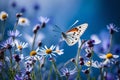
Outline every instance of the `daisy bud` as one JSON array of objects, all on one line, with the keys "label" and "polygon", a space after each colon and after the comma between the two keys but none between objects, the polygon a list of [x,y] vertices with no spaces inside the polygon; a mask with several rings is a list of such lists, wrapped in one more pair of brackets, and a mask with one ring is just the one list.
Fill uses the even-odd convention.
[{"label": "daisy bud", "polygon": [[69,75],[70,77],[70,73],[68,71],[65,75],[68,77]]},{"label": "daisy bud", "polygon": [[44,28],[46,25],[46,23],[42,23],[41,26],[41,28]]},{"label": "daisy bud", "polygon": [[42,46],[42,42],[40,41],[39,40],[38,47],[41,47]]},{"label": "daisy bud", "polygon": [[87,53],[85,56],[89,58],[93,55],[91,53]]},{"label": "daisy bud", "polygon": [[79,57],[80,61],[81,61],[85,60],[81,57]]},{"label": "daisy bud", "polygon": [[12,47],[12,46],[8,44],[6,47],[7,49],[11,49]]},{"label": "daisy bud", "polygon": [[73,58],[72,57],[71,62],[75,63],[75,59]]},{"label": "daisy bud", "polygon": [[85,74],[89,74],[89,70],[87,68],[84,72]]},{"label": "daisy bud", "polygon": [[22,13],[17,13],[16,16],[18,18],[22,16]]},{"label": "daisy bud", "polygon": [[80,65],[84,65],[84,61],[80,61],[79,63]]},{"label": "daisy bud", "polygon": [[42,62],[41,67],[44,67],[44,64]]}]

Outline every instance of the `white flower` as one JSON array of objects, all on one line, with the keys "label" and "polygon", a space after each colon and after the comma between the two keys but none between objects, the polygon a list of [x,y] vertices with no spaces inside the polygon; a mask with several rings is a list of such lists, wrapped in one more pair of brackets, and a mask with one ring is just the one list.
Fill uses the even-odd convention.
[{"label": "white flower", "polygon": [[5,12],[3,10],[0,14],[0,19],[3,21],[7,19],[8,18],[8,14]]},{"label": "white flower", "polygon": [[24,26],[29,26],[30,24],[29,20],[27,18],[21,17],[20,17],[18,21],[18,24]]},{"label": "white flower", "polygon": [[101,68],[102,67],[102,63],[97,62],[99,61],[93,61],[93,59],[90,63],[90,61],[84,61],[85,65],[85,66],[89,67],[90,66],[96,68]]},{"label": "white flower", "polygon": [[55,56],[56,56],[54,51],[55,47],[55,46],[52,45],[49,49],[45,44],[44,48],[41,48],[40,50],[41,54],[40,52],[39,55],[50,56],[50,57]]},{"label": "white flower", "polygon": [[16,41],[15,42],[17,49],[17,51],[19,51],[27,47],[28,47],[28,43]]},{"label": "white flower", "polygon": [[62,55],[64,53],[63,50],[65,49],[61,49],[60,51],[59,46],[56,46],[56,50],[54,52],[58,54],[58,55]]},{"label": "white flower", "polygon": [[107,53],[106,55],[104,54],[99,55],[99,56],[101,59],[105,59],[105,62],[104,60],[103,65],[105,65],[113,62],[115,58],[116,59],[120,56],[118,55],[114,55],[111,53]]},{"label": "white flower", "polygon": [[39,21],[42,23],[48,23],[49,19],[50,18],[40,16]]}]

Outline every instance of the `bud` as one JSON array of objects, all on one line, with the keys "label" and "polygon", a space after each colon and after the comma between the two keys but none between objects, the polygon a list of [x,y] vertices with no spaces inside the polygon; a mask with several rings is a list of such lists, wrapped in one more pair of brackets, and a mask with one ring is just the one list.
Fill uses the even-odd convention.
[{"label": "bud", "polygon": [[39,40],[38,47],[41,47],[42,46],[42,42],[40,41]]},{"label": "bud", "polygon": [[85,56],[89,58],[92,56],[92,53],[87,53]]},{"label": "bud", "polygon": [[73,58],[72,57],[71,62],[75,63],[75,59]]},{"label": "bud", "polygon": [[81,61],[85,60],[81,57],[79,57],[80,61]]},{"label": "bud", "polygon": [[22,13],[17,13],[16,16],[18,18],[20,18],[22,15]]},{"label": "bud", "polygon": [[84,65],[84,61],[80,61],[79,63],[80,65]]}]

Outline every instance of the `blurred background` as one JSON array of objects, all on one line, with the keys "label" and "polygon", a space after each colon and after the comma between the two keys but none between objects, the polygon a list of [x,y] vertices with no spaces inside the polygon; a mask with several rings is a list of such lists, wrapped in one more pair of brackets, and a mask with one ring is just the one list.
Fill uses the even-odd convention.
[{"label": "blurred background", "polygon": [[[5,35],[7,39],[7,30],[12,30],[15,22],[16,20],[16,13],[21,12],[22,12],[24,17],[28,18],[30,20],[30,24],[31,25],[22,27],[23,26],[19,26],[18,29],[23,35],[24,36],[20,39],[23,41],[27,42],[26,35],[33,36],[33,32],[32,31],[35,25],[39,23],[39,19],[37,19],[41,16],[50,18],[50,20],[46,27],[42,30],[41,29],[40,33],[44,34],[45,38],[42,41],[43,45],[47,45],[49,47],[52,45],[57,45],[59,41],[61,34],[53,31],[51,30],[54,29],[54,25],[58,25],[64,32],[68,30],[71,25],[77,20],[79,20],[79,22],[75,25],[78,25],[84,23],[88,23],[88,28],[85,32],[81,37],[81,39],[89,39],[92,34],[96,34],[98,35],[103,31],[108,31],[106,27],[106,25],[110,24],[111,23],[115,24],[118,28],[120,25],[120,0],[0,0],[0,12],[3,11],[7,12],[9,15],[6,26],[6,33]],[[61,49],[62,47],[64,50],[64,54],[60,56],[57,56],[57,63],[63,62],[75,56],[77,51],[77,44],[71,47],[69,47],[64,41],[61,45]],[[114,34],[114,43],[119,45],[120,43],[120,32],[116,34]],[[28,48],[26,54],[28,55],[30,51]],[[2,23],[0,20],[0,25],[2,25]],[[38,35],[38,37],[42,37],[40,36]]]}]

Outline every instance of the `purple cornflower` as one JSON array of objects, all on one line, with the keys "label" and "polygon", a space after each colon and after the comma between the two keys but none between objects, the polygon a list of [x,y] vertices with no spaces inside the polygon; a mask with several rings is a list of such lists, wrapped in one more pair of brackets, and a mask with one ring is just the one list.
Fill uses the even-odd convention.
[{"label": "purple cornflower", "polygon": [[107,25],[107,27],[108,31],[109,29],[110,34],[113,34],[115,32],[119,32],[119,28],[115,27],[115,25],[114,24],[111,24]]},{"label": "purple cornflower", "polygon": [[14,59],[16,62],[20,62],[23,58],[24,60],[23,54],[19,55],[18,54],[14,54]]},{"label": "purple cornflower", "polygon": [[1,44],[0,44],[3,48],[10,49],[11,49],[13,45],[13,41],[12,38],[8,38],[6,41]]},{"label": "purple cornflower", "polygon": [[13,31],[14,30],[10,30],[9,32],[8,30],[8,36],[13,38],[14,39],[17,37],[19,37],[23,34],[19,34],[21,33],[17,30]]},{"label": "purple cornflower", "polygon": [[43,29],[46,25],[46,23],[48,23],[50,19],[49,18],[40,16],[39,19],[40,23],[42,23],[41,26]]},{"label": "purple cornflower", "polygon": [[77,72],[76,69],[71,70],[67,68],[62,68],[62,70],[61,70],[63,75],[61,76],[65,76],[68,77],[75,74]]}]

